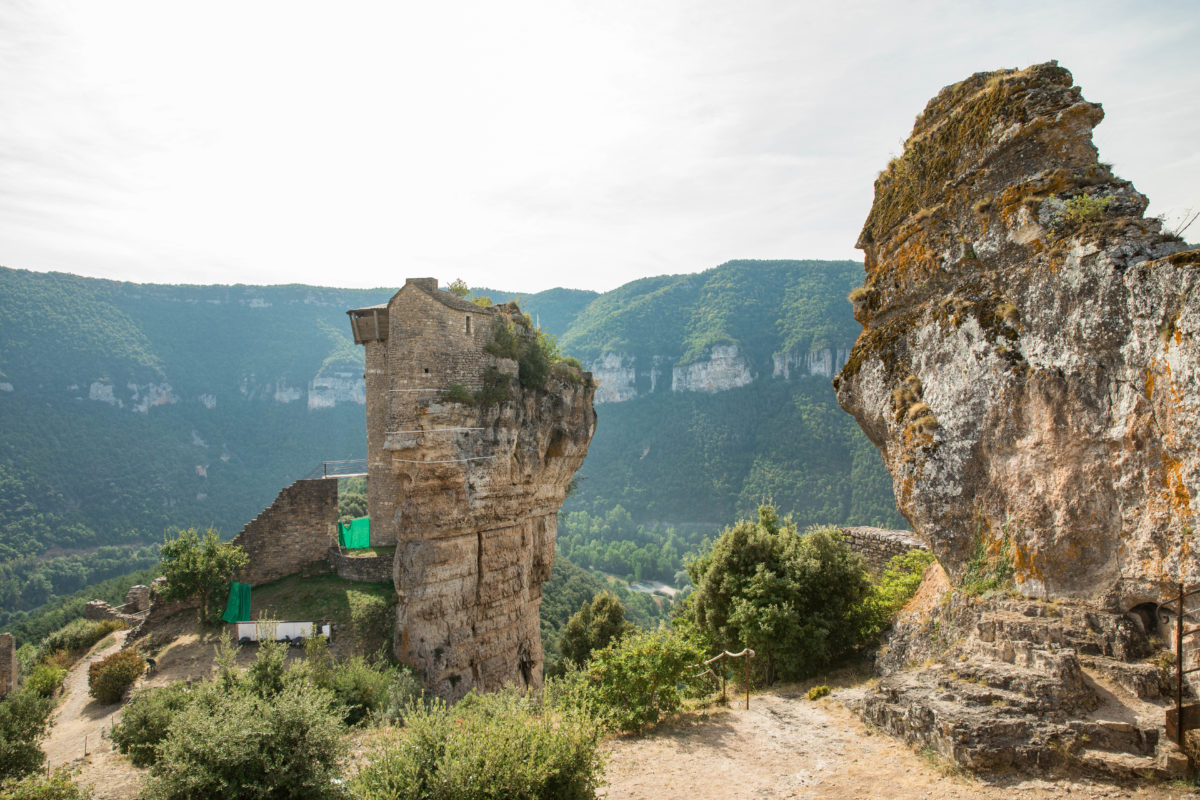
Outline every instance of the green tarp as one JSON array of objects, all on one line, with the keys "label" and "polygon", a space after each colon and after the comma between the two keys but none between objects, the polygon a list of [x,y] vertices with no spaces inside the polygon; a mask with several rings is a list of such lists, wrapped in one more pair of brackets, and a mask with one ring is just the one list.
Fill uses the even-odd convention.
[{"label": "green tarp", "polygon": [[348,526],[339,522],[339,531],[338,540],[341,547],[348,549],[362,549],[370,546],[370,538],[369,517],[360,517],[351,520]]},{"label": "green tarp", "polygon": [[232,623],[250,621],[251,603],[251,585],[233,581],[231,587],[227,607],[222,617],[223,622]]}]

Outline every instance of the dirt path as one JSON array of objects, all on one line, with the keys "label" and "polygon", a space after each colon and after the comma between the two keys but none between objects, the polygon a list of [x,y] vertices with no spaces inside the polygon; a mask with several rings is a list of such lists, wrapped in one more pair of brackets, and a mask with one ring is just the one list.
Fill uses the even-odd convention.
[{"label": "dirt path", "polygon": [[784,691],[752,697],[751,709],[718,709],[659,728],[651,737],[618,739],[609,744],[608,785],[600,794],[608,800],[655,798],[689,800],[730,800],[734,798],[886,798],[890,800],[1008,800],[1013,797],[1047,800],[1051,798],[1131,798],[1137,800],[1200,798],[1200,793],[1185,787],[1161,786],[1128,787],[1078,780],[1024,780],[1013,778],[988,783],[955,773],[936,757],[924,757],[892,738],[869,730],[841,704],[837,693],[817,702]]},{"label": "dirt path", "polygon": [[114,643],[102,649],[95,649],[71,669],[64,683],[65,698],[53,715],[49,735],[42,745],[51,768],[67,765],[79,770],[80,781],[98,788],[96,799],[133,797],[140,779],[137,770],[111,750],[112,745],[106,734],[114,719],[119,719],[121,704],[102,705],[88,695],[88,667],[93,663],[119,650],[128,631],[116,631]]}]

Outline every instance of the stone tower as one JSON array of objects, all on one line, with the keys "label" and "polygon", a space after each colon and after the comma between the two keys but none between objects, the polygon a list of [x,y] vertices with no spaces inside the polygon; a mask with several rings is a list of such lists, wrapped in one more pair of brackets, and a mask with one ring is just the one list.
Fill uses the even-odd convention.
[{"label": "stone tower", "polygon": [[[396,544],[393,574],[398,600],[394,653],[403,662],[423,671],[429,688],[444,698],[457,699],[474,687],[489,691],[510,684],[540,687],[542,676],[539,612],[542,583],[549,578],[554,555],[557,516],[572,478],[584,459],[596,423],[591,374],[557,364],[544,381],[521,387],[518,359],[504,357],[535,342],[535,333],[514,303],[484,308],[439,290],[435,278],[411,279],[384,305],[348,311],[356,342],[365,346],[368,465],[367,493],[373,545]],[[497,333],[510,347],[497,347]]]}]

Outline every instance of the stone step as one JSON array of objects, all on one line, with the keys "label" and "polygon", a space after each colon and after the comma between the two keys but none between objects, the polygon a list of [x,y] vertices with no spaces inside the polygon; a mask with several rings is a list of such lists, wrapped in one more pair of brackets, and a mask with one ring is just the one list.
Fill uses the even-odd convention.
[{"label": "stone step", "polygon": [[1084,744],[1087,750],[1100,750],[1112,752],[1121,752],[1144,756],[1153,756],[1156,751],[1160,734],[1158,729],[1141,727],[1128,722],[1112,720],[1096,720],[1082,721],[1074,720],[1068,723],[1068,729],[1074,733],[1078,741]]},{"label": "stone step", "polygon": [[1158,668],[1155,664],[1140,662],[1127,662],[1102,656],[1084,656],[1079,659],[1083,665],[1098,672],[1139,699],[1155,699],[1161,696],[1161,682]]},{"label": "stone step", "polygon": [[1186,757],[1184,760],[1182,772],[1177,772],[1178,766],[1164,765],[1158,757],[1087,748],[1076,754],[1075,759],[1082,771],[1091,775],[1121,781],[1150,780],[1157,781],[1180,777],[1186,774]]}]

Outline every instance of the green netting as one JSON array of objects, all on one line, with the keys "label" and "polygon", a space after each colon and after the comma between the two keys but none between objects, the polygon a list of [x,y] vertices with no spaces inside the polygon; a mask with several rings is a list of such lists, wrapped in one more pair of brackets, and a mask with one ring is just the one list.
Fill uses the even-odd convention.
[{"label": "green netting", "polygon": [[351,520],[348,526],[339,522],[339,545],[347,549],[362,549],[370,546],[370,536],[369,517],[360,517]]},{"label": "green netting", "polygon": [[227,607],[222,617],[223,622],[232,623],[250,621],[251,603],[251,585],[233,581],[231,587]]}]

